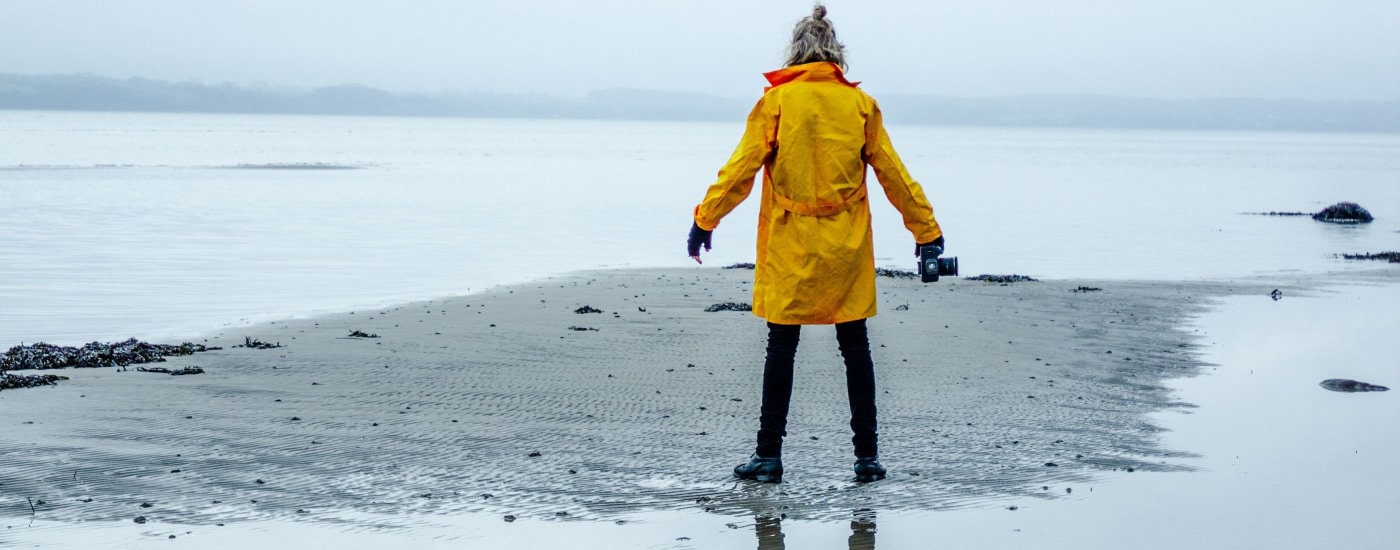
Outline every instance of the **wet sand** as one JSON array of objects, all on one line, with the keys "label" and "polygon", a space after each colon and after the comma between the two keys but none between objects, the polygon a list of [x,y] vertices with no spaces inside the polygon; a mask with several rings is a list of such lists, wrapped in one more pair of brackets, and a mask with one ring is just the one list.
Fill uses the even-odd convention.
[{"label": "wet sand", "polygon": [[[1202,371],[1201,340],[1187,322],[1224,296],[1308,295],[1319,281],[1274,279],[1227,282],[1047,281],[1002,285],[949,279],[936,284],[881,278],[881,314],[869,322],[878,378],[883,461],[892,469],[888,480],[866,485],[853,483],[843,370],[830,326],[803,330],[781,487],[734,482],[729,470],[751,452],[757,421],[765,328],[749,313],[703,311],[716,302],[748,302],[751,271],[681,269],[592,272],[496,289],[482,294],[231,330],[200,342],[226,349],[173,359],[165,367],[201,366],[207,374],[180,377],[110,369],[65,370],[60,386],[0,392],[0,407],[10,425],[0,457],[0,541],[150,540],[171,534],[215,545],[231,536],[271,533],[279,540],[341,538],[366,542],[446,524],[481,545],[508,545],[570,530],[613,542],[656,530],[679,514],[729,519],[749,547],[767,517],[842,527],[861,509],[889,517],[938,510],[1006,508],[1067,497],[1072,489],[1139,472],[1183,471],[1193,449],[1164,446],[1158,413],[1191,407],[1168,390],[1169,381]],[[233,348],[247,337],[284,344],[272,350]],[[1349,278],[1394,284],[1400,277],[1385,270]],[[566,530],[529,531],[545,523],[568,523]],[[350,338],[357,329],[378,338]],[[585,305],[603,313],[574,313]]]}]

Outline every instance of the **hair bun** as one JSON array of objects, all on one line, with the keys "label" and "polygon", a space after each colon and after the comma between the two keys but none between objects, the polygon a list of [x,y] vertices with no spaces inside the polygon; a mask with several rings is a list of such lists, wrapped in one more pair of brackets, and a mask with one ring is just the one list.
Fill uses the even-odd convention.
[{"label": "hair bun", "polygon": [[817,3],[814,8],[812,15],[812,19],[816,21],[822,21],[827,14],[827,9],[823,4]]}]

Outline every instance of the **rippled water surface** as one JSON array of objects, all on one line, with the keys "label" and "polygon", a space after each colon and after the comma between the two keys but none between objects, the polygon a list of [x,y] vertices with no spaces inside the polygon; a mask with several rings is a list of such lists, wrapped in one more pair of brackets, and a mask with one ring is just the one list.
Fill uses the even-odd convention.
[{"label": "rippled water surface", "polygon": [[[681,249],[691,210],[738,139],[742,123],[555,121],[124,113],[0,112],[0,346],[43,340],[70,345],[97,339],[191,337],[217,326],[448,295],[580,269],[613,266],[682,266],[688,262]],[[890,133],[913,174],[922,181],[965,274],[1017,272],[1039,277],[1210,278],[1294,270],[1321,271],[1353,268],[1332,254],[1400,249],[1400,135],[961,128],[893,126]],[[733,213],[717,232],[707,266],[752,260],[756,196]],[[912,240],[887,202],[875,192],[877,263],[911,268]],[[1313,211],[1343,199],[1359,202],[1378,217],[1374,224],[1345,227],[1292,218],[1241,215],[1259,211]]]}]

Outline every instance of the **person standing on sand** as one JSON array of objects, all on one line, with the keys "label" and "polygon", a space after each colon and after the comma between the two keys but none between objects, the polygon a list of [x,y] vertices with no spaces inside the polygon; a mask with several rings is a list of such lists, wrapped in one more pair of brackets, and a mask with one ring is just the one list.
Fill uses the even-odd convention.
[{"label": "person standing on sand", "polygon": [[734,468],[736,477],[779,484],[783,471],[781,451],[793,385],[794,358],[802,325],[834,324],[846,371],[857,480],[864,483],[886,477],[878,455],[874,373],[865,320],[876,314],[875,273],[871,221],[865,178],[868,166],[872,167],[887,197],[900,212],[905,225],[919,244],[943,244],[942,232],[920,185],[910,176],[893,149],[875,100],[845,78],[844,45],[839,42],[824,5],[816,4],[812,15],[796,23],[785,68],[765,74],[770,84],[749,115],[742,140],[696,209],[687,245],[689,256],[700,264],[700,247],[711,250],[711,233],[720,221],[750,194],[758,169],[764,169],[758,225],[753,313],[767,321],[769,332],[764,369],[761,412],[756,449],[749,461]]}]

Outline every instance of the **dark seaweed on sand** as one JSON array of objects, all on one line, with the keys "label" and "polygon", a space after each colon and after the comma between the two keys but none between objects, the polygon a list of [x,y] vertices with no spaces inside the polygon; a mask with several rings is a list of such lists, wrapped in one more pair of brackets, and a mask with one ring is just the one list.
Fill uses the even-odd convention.
[{"label": "dark seaweed on sand", "polygon": [[967,280],[1006,284],[1020,282],[1037,282],[1038,280],[1032,277],[1015,274],[1004,275],[1000,274],[980,274],[982,275],[964,278]]},{"label": "dark seaweed on sand", "polygon": [[23,375],[3,374],[0,378],[0,390],[25,388],[51,385],[55,385],[60,380],[67,380],[69,377],[54,375]]},{"label": "dark seaweed on sand", "polygon": [[165,361],[164,357],[189,355],[196,353],[221,349],[187,342],[179,345],[164,345],[142,342],[133,338],[119,343],[107,343],[93,342],[80,347],[59,346],[43,343],[15,346],[0,357],[0,371],[12,370],[111,367]]},{"label": "dark seaweed on sand", "polygon": [[600,309],[594,308],[590,305],[585,305],[573,311],[578,314],[603,313]]},{"label": "dark seaweed on sand", "polygon": [[358,330],[352,330],[349,335],[349,337],[354,338],[380,338],[377,334],[366,333],[362,331]]},{"label": "dark seaweed on sand", "polygon": [[136,370],[140,372],[161,373],[172,375],[185,375],[202,374],[206,372],[203,369],[197,366],[190,366],[182,369],[177,369],[173,370],[161,367],[152,367],[148,368],[144,367],[138,367]]},{"label": "dark seaweed on sand", "polygon": [[253,349],[271,349],[283,347],[280,343],[269,343],[250,337],[245,337],[245,344],[232,346],[236,348],[241,347]]},{"label": "dark seaweed on sand", "polygon": [[1358,381],[1349,379],[1328,379],[1321,382],[1319,385],[1324,388],[1333,391],[1348,393],[1363,392],[1388,391],[1388,387]]},{"label": "dark seaweed on sand", "polygon": [[907,279],[918,278],[918,274],[912,271],[876,267],[876,275],[884,277]]},{"label": "dark seaweed on sand", "polygon": [[720,303],[709,306],[704,310],[707,312],[734,311],[752,311],[751,304],[745,303],[726,302],[728,303]]},{"label": "dark seaweed on sand", "polygon": [[741,262],[722,267],[722,269],[746,269],[753,270],[756,266],[752,263],[747,263]]},{"label": "dark seaweed on sand", "polygon": [[1386,251],[1388,252],[1351,254],[1341,254],[1341,257],[1348,260],[1374,260],[1387,261],[1391,263],[1400,263],[1400,252],[1394,251]]}]

